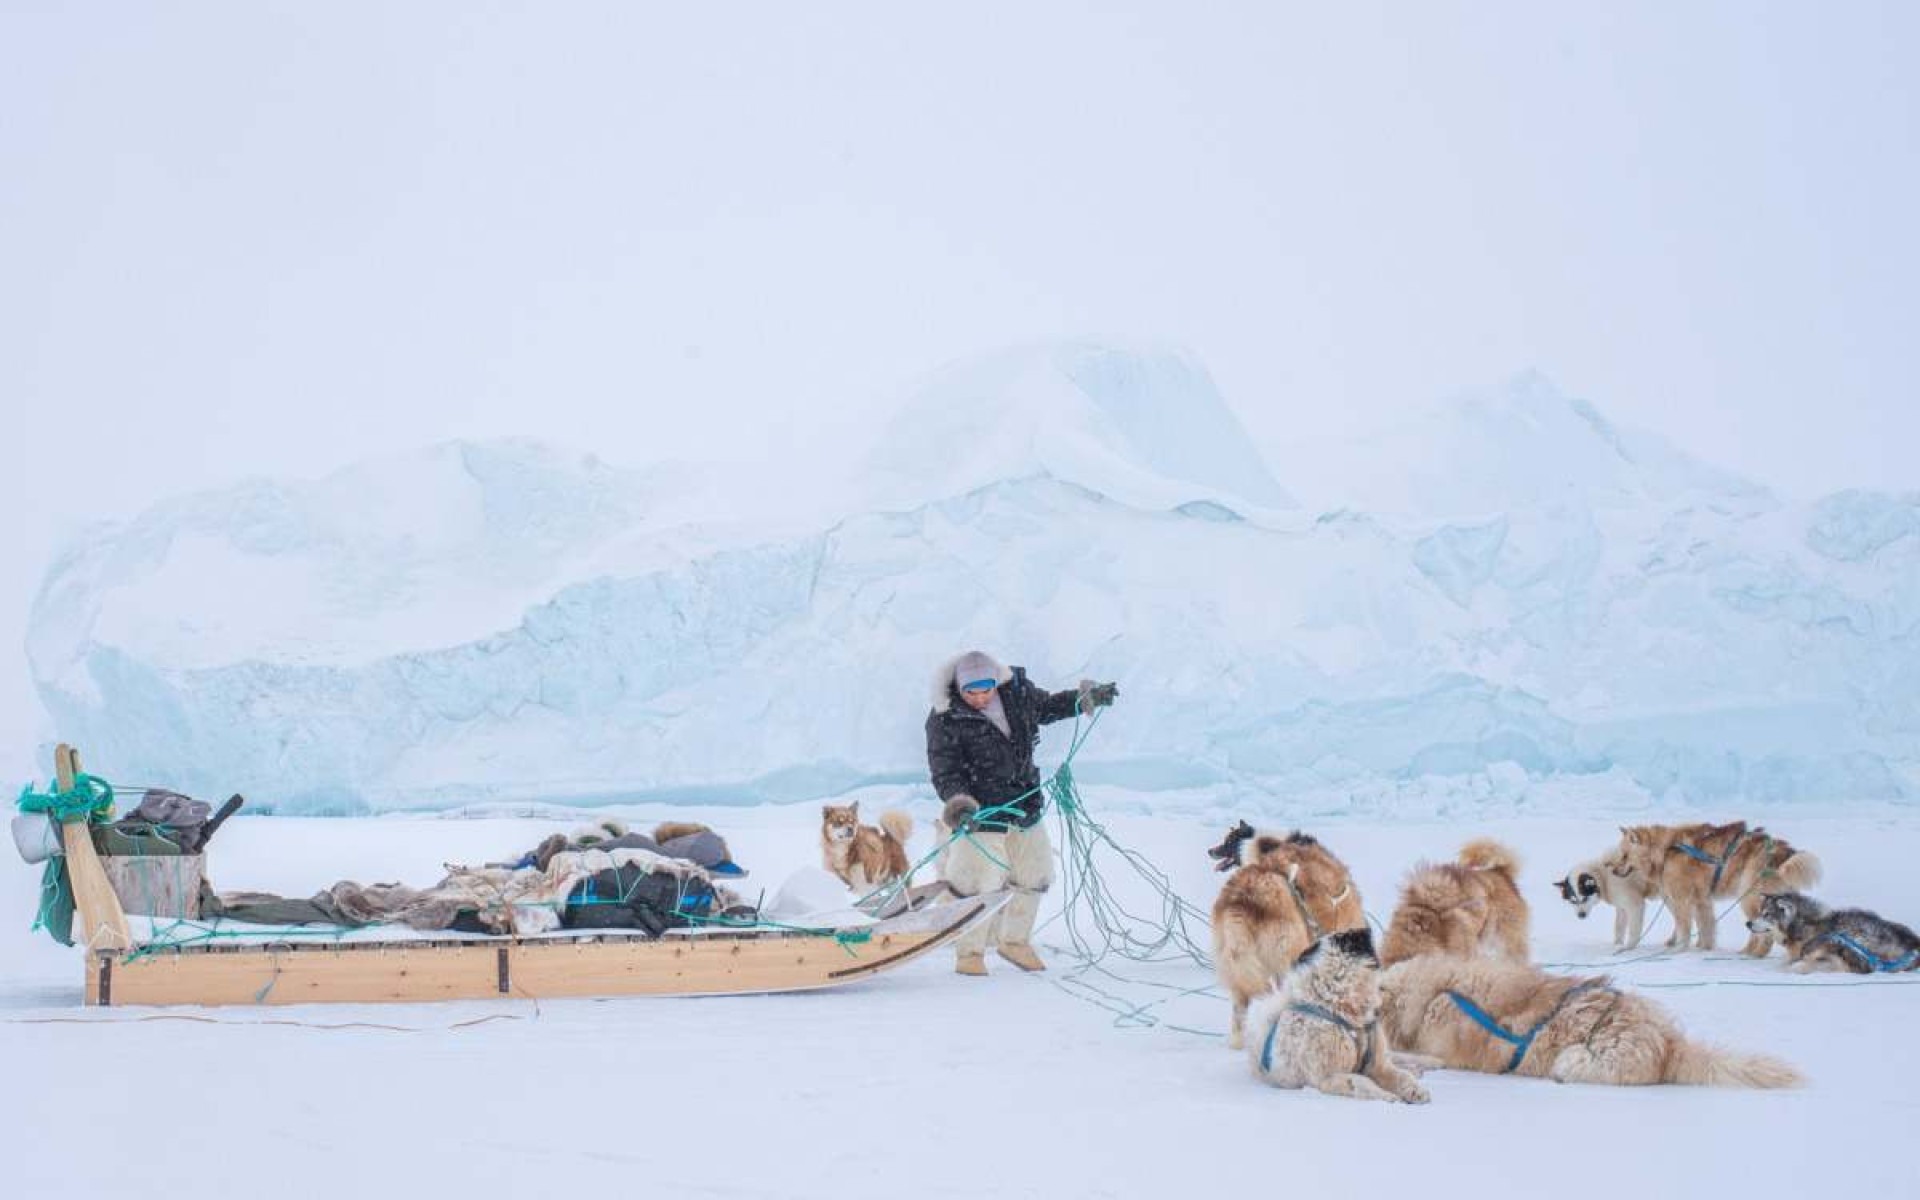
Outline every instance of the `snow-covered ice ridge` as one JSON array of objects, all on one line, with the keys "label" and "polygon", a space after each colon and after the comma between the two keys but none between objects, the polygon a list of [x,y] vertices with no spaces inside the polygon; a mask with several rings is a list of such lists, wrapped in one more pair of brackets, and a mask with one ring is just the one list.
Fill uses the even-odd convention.
[{"label": "snow-covered ice ridge", "polygon": [[171,501],[73,544],[50,568],[30,621],[29,657],[55,727],[122,779],[159,779],[209,794],[237,789],[284,812],[343,812],[543,800],[789,801],[923,778],[920,729],[930,665],[960,647],[987,646],[1061,687],[1084,676],[1121,680],[1122,698],[1076,765],[1084,777],[1167,794],[1237,785],[1253,804],[1355,796],[1376,809],[1584,793],[1703,806],[1907,802],[1920,790],[1920,496],[1851,491],[1797,504],[1606,418],[1533,374],[1452,401],[1388,436],[1306,451],[1277,479],[1199,363],[1181,352],[1075,344],[1026,347],[938,372],[913,388],[840,491],[809,506],[723,473],[662,466],[632,471],[528,441],[457,443],[354,466],[316,482],[253,482]]}]

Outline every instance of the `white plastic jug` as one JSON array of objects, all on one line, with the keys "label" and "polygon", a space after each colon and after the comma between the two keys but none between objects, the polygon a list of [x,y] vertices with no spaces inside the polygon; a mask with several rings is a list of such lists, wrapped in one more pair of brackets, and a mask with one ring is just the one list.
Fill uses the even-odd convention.
[{"label": "white plastic jug", "polygon": [[47,813],[19,813],[13,816],[11,824],[12,834],[19,853],[28,864],[37,864],[45,861],[51,857],[64,854],[64,845],[59,825]]}]

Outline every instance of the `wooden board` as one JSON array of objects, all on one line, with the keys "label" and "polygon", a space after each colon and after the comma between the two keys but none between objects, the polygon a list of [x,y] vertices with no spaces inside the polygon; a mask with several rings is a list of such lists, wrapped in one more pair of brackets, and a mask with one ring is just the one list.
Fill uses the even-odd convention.
[{"label": "wooden board", "polygon": [[[132,940],[125,915],[94,847],[88,821],[82,820],[63,823],[62,835],[65,848],[68,879],[73,892],[77,928],[74,939],[91,952],[113,952],[131,948]],[[62,791],[71,790],[81,769],[77,754],[69,745],[61,744],[55,750],[55,762],[58,785]]]},{"label": "wooden board", "polygon": [[595,941],[503,939],[483,942],[352,944],[164,950],[128,959],[112,954],[88,954],[86,1001],[89,1005],[198,1005],[409,1002],[513,997],[530,998],[645,995],[711,995],[802,990],[835,986],[894,968],[948,941],[996,907],[976,900],[943,908],[936,921],[900,929],[878,929],[869,940],[844,945],[832,936],[784,933]]}]

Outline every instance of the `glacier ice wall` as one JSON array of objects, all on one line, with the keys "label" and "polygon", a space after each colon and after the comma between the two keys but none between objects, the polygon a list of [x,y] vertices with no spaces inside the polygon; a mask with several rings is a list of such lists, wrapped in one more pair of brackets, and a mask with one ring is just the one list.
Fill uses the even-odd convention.
[{"label": "glacier ice wall", "polygon": [[1851,491],[1796,507],[1559,395],[1537,374],[1445,405],[1409,439],[1362,445],[1328,487],[1283,488],[1190,356],[1077,344],[1029,348],[962,365],[922,382],[877,441],[836,520],[746,519],[729,507],[725,480],[668,470],[628,471],[530,442],[458,443],[358,466],[316,483],[254,483],[174,501],[80,540],[51,567],[33,614],[29,650],[39,690],[61,733],[117,778],[247,794],[282,811],[363,811],[515,799],[791,800],[924,776],[919,740],[930,664],[961,647],[988,646],[1061,687],[1083,676],[1120,679],[1124,696],[1086,752],[1084,775],[1147,790],[1240,784],[1271,797],[1577,776],[1628,780],[1653,796],[1717,805],[1910,800],[1920,745],[1920,499]]}]

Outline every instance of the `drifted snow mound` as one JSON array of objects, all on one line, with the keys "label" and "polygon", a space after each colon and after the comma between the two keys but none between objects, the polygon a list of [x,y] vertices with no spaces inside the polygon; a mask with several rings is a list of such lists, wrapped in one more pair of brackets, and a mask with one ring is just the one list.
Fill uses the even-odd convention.
[{"label": "drifted snow mound", "polygon": [[[286,812],[423,808],[502,800],[792,800],[925,780],[921,729],[929,665],[969,645],[992,649],[1054,687],[1088,676],[1121,680],[1122,696],[1077,764],[1085,776],[1138,790],[1231,789],[1250,811],[1295,816],[1359,803],[1398,810],[1526,804],[1534,783],[1587,779],[1720,806],[1908,799],[1920,744],[1920,553],[1911,499],[1849,492],[1803,510],[1612,426],[1528,376],[1433,434],[1441,447],[1493,428],[1525,428],[1533,460],[1437,497],[1427,513],[1295,512],[1199,368],[1181,356],[1071,346],[1024,350],[956,368],[914,390],[837,519],[712,521],[729,496],[700,489],[714,476],[626,471],[526,442],[454,445],[354,468],[316,484],[253,484],[172,502],[86,539],[53,565],[32,618],[29,654],[56,727],[110,777],[248,797]],[[1371,481],[1409,464],[1371,465],[1364,451],[1328,477]]]}]

